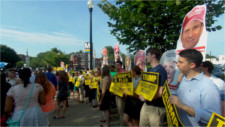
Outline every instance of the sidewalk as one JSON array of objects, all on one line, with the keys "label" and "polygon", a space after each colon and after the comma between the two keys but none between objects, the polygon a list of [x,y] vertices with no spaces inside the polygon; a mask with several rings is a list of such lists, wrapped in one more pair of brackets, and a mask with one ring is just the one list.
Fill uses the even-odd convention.
[{"label": "sidewalk", "polygon": [[[101,119],[103,119],[103,115],[102,111],[98,111],[97,109],[92,107],[88,105],[88,101],[87,103],[83,103],[79,104],[75,99],[71,99],[69,101],[69,107],[67,107],[65,118],[66,119],[53,119],[53,118],[55,115],[55,111],[50,114],[49,120],[51,124],[51,126],[98,126],[98,127],[104,123],[98,121]],[[119,118],[118,114],[112,114],[111,117],[110,125],[113,126],[119,126]],[[60,110],[60,114],[62,114],[62,107]],[[72,96],[70,97],[72,98]]]}]

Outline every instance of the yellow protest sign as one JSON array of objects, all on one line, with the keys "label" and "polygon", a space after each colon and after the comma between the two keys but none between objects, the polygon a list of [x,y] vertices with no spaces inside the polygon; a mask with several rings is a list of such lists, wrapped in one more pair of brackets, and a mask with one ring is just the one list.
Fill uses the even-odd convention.
[{"label": "yellow protest sign", "polygon": [[167,81],[165,81],[165,83],[163,87],[164,88],[163,90],[163,94],[162,96],[163,102],[165,106],[166,111],[167,123],[168,126],[176,126],[176,127],[180,126],[184,126],[180,120],[178,115],[177,110],[175,106],[175,105],[169,103],[169,96],[171,96],[171,93],[169,88],[168,85]]},{"label": "yellow protest sign", "polygon": [[150,101],[152,101],[152,100],[154,97],[158,89],[159,77],[159,73],[155,72],[142,72],[141,79],[141,80],[138,85],[135,91],[135,92],[137,95],[141,95],[146,99]]},{"label": "yellow protest sign", "polygon": [[225,125],[225,117],[221,116],[222,115],[217,114],[214,112],[213,112],[208,124],[207,127],[224,127]]},{"label": "yellow protest sign", "polygon": [[99,87],[100,77],[94,77],[92,80],[92,84],[90,85],[91,87],[89,88],[93,89],[97,89]]},{"label": "yellow protest sign", "polygon": [[115,75],[117,75],[116,80],[116,84],[117,82],[118,86],[122,88],[124,92],[128,95],[131,95],[132,97],[133,93],[133,82],[132,78],[133,80],[132,76],[132,72],[131,71],[129,72],[119,73]]},{"label": "yellow protest sign", "polygon": [[75,84],[76,87],[79,87],[81,83],[82,79],[80,78],[78,78]]},{"label": "yellow protest sign", "polygon": [[117,77],[116,79],[117,75],[116,74],[113,78],[113,82],[112,80],[109,91],[112,93],[113,93],[121,97],[123,97],[123,90],[120,86],[120,85],[116,83]]},{"label": "yellow protest sign", "polygon": [[91,85],[92,79],[91,81],[91,76],[84,76],[85,81],[85,85]]}]

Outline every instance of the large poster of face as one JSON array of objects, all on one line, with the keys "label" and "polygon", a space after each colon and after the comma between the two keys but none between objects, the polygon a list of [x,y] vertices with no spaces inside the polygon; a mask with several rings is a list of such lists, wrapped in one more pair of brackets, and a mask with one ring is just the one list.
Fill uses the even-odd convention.
[{"label": "large poster of face", "polygon": [[101,68],[102,66],[102,68],[106,65],[108,65],[108,60],[107,49],[105,48],[103,48],[103,53],[102,51],[103,56],[103,60]]},{"label": "large poster of face", "polygon": [[143,71],[147,70],[144,68],[146,68],[145,65],[146,61],[145,63],[145,51],[143,50],[139,50],[135,55],[134,61],[134,65],[140,66],[138,67]]},{"label": "large poster of face", "polygon": [[118,61],[122,61],[122,58],[120,52],[119,45],[117,44],[115,44],[114,49],[114,54],[115,62]]},{"label": "large poster of face", "polygon": [[180,36],[177,43],[177,49],[176,47],[177,54],[182,51],[186,49],[194,49],[199,50],[202,54],[205,59],[206,52],[207,38],[207,33],[205,25],[206,6],[204,5],[197,5],[199,6],[195,6],[190,12],[188,12],[184,18],[181,30]]},{"label": "large poster of face", "polygon": [[167,73],[167,80],[170,90],[172,94],[176,94],[177,86],[177,79],[179,72],[179,71],[176,67],[176,50],[169,50],[165,52],[164,52],[160,60],[160,64],[164,67]]},{"label": "large poster of face", "polygon": [[126,71],[130,71],[131,69],[131,60],[130,55],[128,50],[127,53],[125,57],[126,59],[125,58],[126,64],[125,63]]}]

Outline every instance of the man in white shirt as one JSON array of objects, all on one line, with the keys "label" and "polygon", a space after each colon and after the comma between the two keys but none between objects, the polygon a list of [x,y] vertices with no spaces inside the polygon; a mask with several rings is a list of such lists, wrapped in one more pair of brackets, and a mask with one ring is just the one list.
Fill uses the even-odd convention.
[{"label": "man in white shirt", "polygon": [[212,72],[214,68],[213,64],[209,61],[206,61],[202,63],[200,67],[200,70],[202,70],[207,78],[208,78],[216,85],[219,90],[219,91],[221,98],[221,112],[222,116],[224,116],[225,118],[225,102],[224,98],[225,94],[225,82],[221,79],[212,75]]}]

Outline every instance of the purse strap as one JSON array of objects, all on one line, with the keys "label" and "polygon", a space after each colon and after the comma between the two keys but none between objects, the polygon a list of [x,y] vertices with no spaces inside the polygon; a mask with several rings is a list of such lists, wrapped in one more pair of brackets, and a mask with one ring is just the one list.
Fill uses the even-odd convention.
[{"label": "purse strap", "polygon": [[27,100],[23,110],[20,116],[19,120],[21,120],[21,119],[23,116],[26,108],[28,104],[30,98],[32,94],[32,92],[34,88],[35,84],[33,82],[32,88],[30,92]]}]

